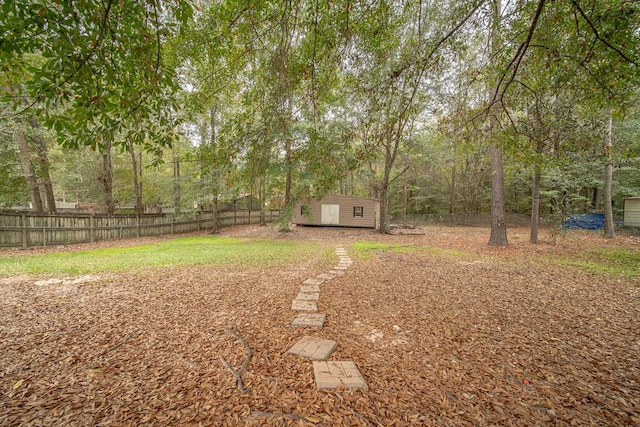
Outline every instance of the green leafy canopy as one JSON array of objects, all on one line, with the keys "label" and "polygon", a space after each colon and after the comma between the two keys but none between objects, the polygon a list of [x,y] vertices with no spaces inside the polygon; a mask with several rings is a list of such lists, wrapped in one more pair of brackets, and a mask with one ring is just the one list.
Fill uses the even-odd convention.
[{"label": "green leafy canopy", "polygon": [[[12,102],[17,113],[32,114],[30,110],[38,110],[46,125],[55,130],[61,143],[68,146],[96,145],[99,135],[121,133],[124,139],[138,143],[151,139],[153,145],[164,146],[169,145],[178,106],[172,101],[177,88],[174,72],[163,64],[163,43],[177,34],[189,20],[192,6],[187,1],[153,0],[121,0],[66,2],[43,0],[17,0],[3,3],[0,7],[0,63],[6,64],[0,72],[13,74],[14,79],[4,90],[4,102]],[[34,54],[39,60],[26,60]]]}]

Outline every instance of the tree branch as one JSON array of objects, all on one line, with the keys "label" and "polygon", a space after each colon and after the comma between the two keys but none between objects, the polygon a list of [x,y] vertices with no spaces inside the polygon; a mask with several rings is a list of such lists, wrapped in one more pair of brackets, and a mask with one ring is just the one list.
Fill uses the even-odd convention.
[{"label": "tree branch", "polygon": [[[537,8],[530,26],[525,40],[518,48],[517,52],[508,65],[498,83],[495,91],[491,100],[490,105],[493,105],[498,99],[503,97],[509,87],[516,77],[518,71],[522,60],[528,49],[532,39],[540,17],[545,6],[546,0],[539,0]],[[500,88],[506,76],[506,72],[513,67],[513,68],[510,78],[504,85],[504,86],[501,92]]]},{"label": "tree branch", "polygon": [[589,26],[598,40],[610,49],[615,51],[621,57],[626,61],[636,66],[636,67],[640,67],[640,64],[631,58],[630,58],[623,52],[619,49],[600,36],[599,32],[595,26],[586,14],[582,9],[576,0],[572,0],[572,3]]},{"label": "tree branch", "polygon": [[432,57],[446,41],[454,35],[475,13],[486,0],[480,0],[469,12],[469,13],[448,32],[444,36],[438,40],[436,44],[427,55],[418,61],[410,61],[400,68],[395,70],[391,74],[390,79],[396,79],[405,71],[416,64],[420,64],[420,77],[424,72]]},{"label": "tree branch", "polygon": [[404,169],[389,181],[388,185],[390,185],[404,174],[410,169],[410,166],[406,166]]},{"label": "tree branch", "polygon": [[[159,80],[159,74],[161,59],[161,45],[160,26],[158,16],[159,14],[156,0],[153,0],[154,18],[156,34],[156,41],[157,47],[156,45],[157,50],[156,55],[156,63],[154,68],[154,72],[156,79]],[[156,82],[157,85],[157,80]]]},{"label": "tree branch", "polygon": [[224,331],[236,338],[243,346],[247,352],[247,355],[244,362],[238,370],[234,368],[220,355],[220,359],[224,366],[234,375],[238,389],[242,393],[246,393],[250,391],[250,388],[245,387],[241,376],[245,373],[253,354],[253,350],[249,346],[245,340],[241,337],[235,329],[233,330],[226,330]]},{"label": "tree branch", "polygon": [[68,76],[57,86],[60,87],[64,85],[70,81],[80,70],[89,60],[94,54],[100,45],[104,33],[107,26],[107,22],[110,11],[112,6],[113,0],[108,0],[107,7],[103,16],[100,31],[96,40],[93,44],[93,46],[89,53],[84,57],[80,63],[72,73]]}]

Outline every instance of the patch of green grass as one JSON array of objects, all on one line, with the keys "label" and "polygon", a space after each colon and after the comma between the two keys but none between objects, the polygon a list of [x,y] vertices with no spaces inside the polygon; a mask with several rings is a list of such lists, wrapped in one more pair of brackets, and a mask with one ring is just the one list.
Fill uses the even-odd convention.
[{"label": "patch of green grass", "polygon": [[589,272],[598,274],[615,275],[619,275],[627,277],[640,277],[640,250],[602,249],[595,250],[578,253],[574,258],[564,258],[557,261],[559,264],[576,266]]},{"label": "patch of green grass", "polygon": [[213,237],[193,237],[179,238],[159,243],[126,247],[108,248],[66,253],[58,253],[0,258],[0,276],[19,274],[64,273],[69,274],[82,274],[112,271],[119,271],[149,267],[160,267],[180,265],[227,265],[250,266],[270,266],[281,265],[290,260],[309,256],[319,249],[318,245],[306,243],[282,242],[263,240],[251,240]]},{"label": "patch of green grass", "polygon": [[433,248],[435,247],[417,245],[403,244],[393,244],[364,241],[359,241],[350,246],[354,250],[354,254],[362,259],[369,259],[374,251],[390,251],[398,253],[425,253],[441,255],[447,255],[457,257],[466,257],[465,253],[456,250]]},{"label": "patch of green grass", "polygon": [[322,256],[320,260],[319,265],[325,267],[330,268],[337,263],[339,258],[336,254],[335,249],[331,248],[326,248],[322,254]]}]

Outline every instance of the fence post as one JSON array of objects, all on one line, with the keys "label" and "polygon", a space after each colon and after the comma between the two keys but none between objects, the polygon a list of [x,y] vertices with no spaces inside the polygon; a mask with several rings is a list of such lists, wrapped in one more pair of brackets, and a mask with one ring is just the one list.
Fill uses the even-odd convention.
[{"label": "fence post", "polygon": [[234,206],[233,214],[234,212],[233,221],[233,225],[236,226],[237,224],[237,211]]},{"label": "fence post", "polygon": [[248,224],[251,225],[251,211],[249,208],[248,213]]},{"label": "fence post", "polygon": [[92,244],[95,240],[94,218],[94,217],[93,213],[91,213],[89,217],[90,225],[89,223],[90,241]]},{"label": "fence post", "polygon": [[23,215],[20,215],[20,224],[21,230],[20,234],[22,235],[22,249],[27,249],[27,217],[25,214],[21,214]]},{"label": "fence post", "polygon": [[44,227],[42,228],[43,236],[43,247],[46,247],[46,227]]},{"label": "fence post", "polygon": [[174,220],[172,216],[170,226],[170,234],[173,235],[174,233]]},{"label": "fence post", "polygon": [[27,249],[27,224],[26,215],[23,213],[21,216],[21,229],[22,245],[22,249]]},{"label": "fence post", "polygon": [[136,217],[136,222],[137,222],[136,226],[137,236],[138,238],[141,237],[141,222],[140,220],[141,218],[139,214]]}]

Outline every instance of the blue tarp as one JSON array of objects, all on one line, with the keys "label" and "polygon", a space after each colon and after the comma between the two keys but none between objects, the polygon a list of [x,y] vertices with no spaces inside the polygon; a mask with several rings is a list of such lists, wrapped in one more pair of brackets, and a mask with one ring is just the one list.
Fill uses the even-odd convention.
[{"label": "blue tarp", "polygon": [[604,224],[604,214],[575,214],[567,217],[562,223],[562,229],[587,229],[598,230],[603,228]]}]

